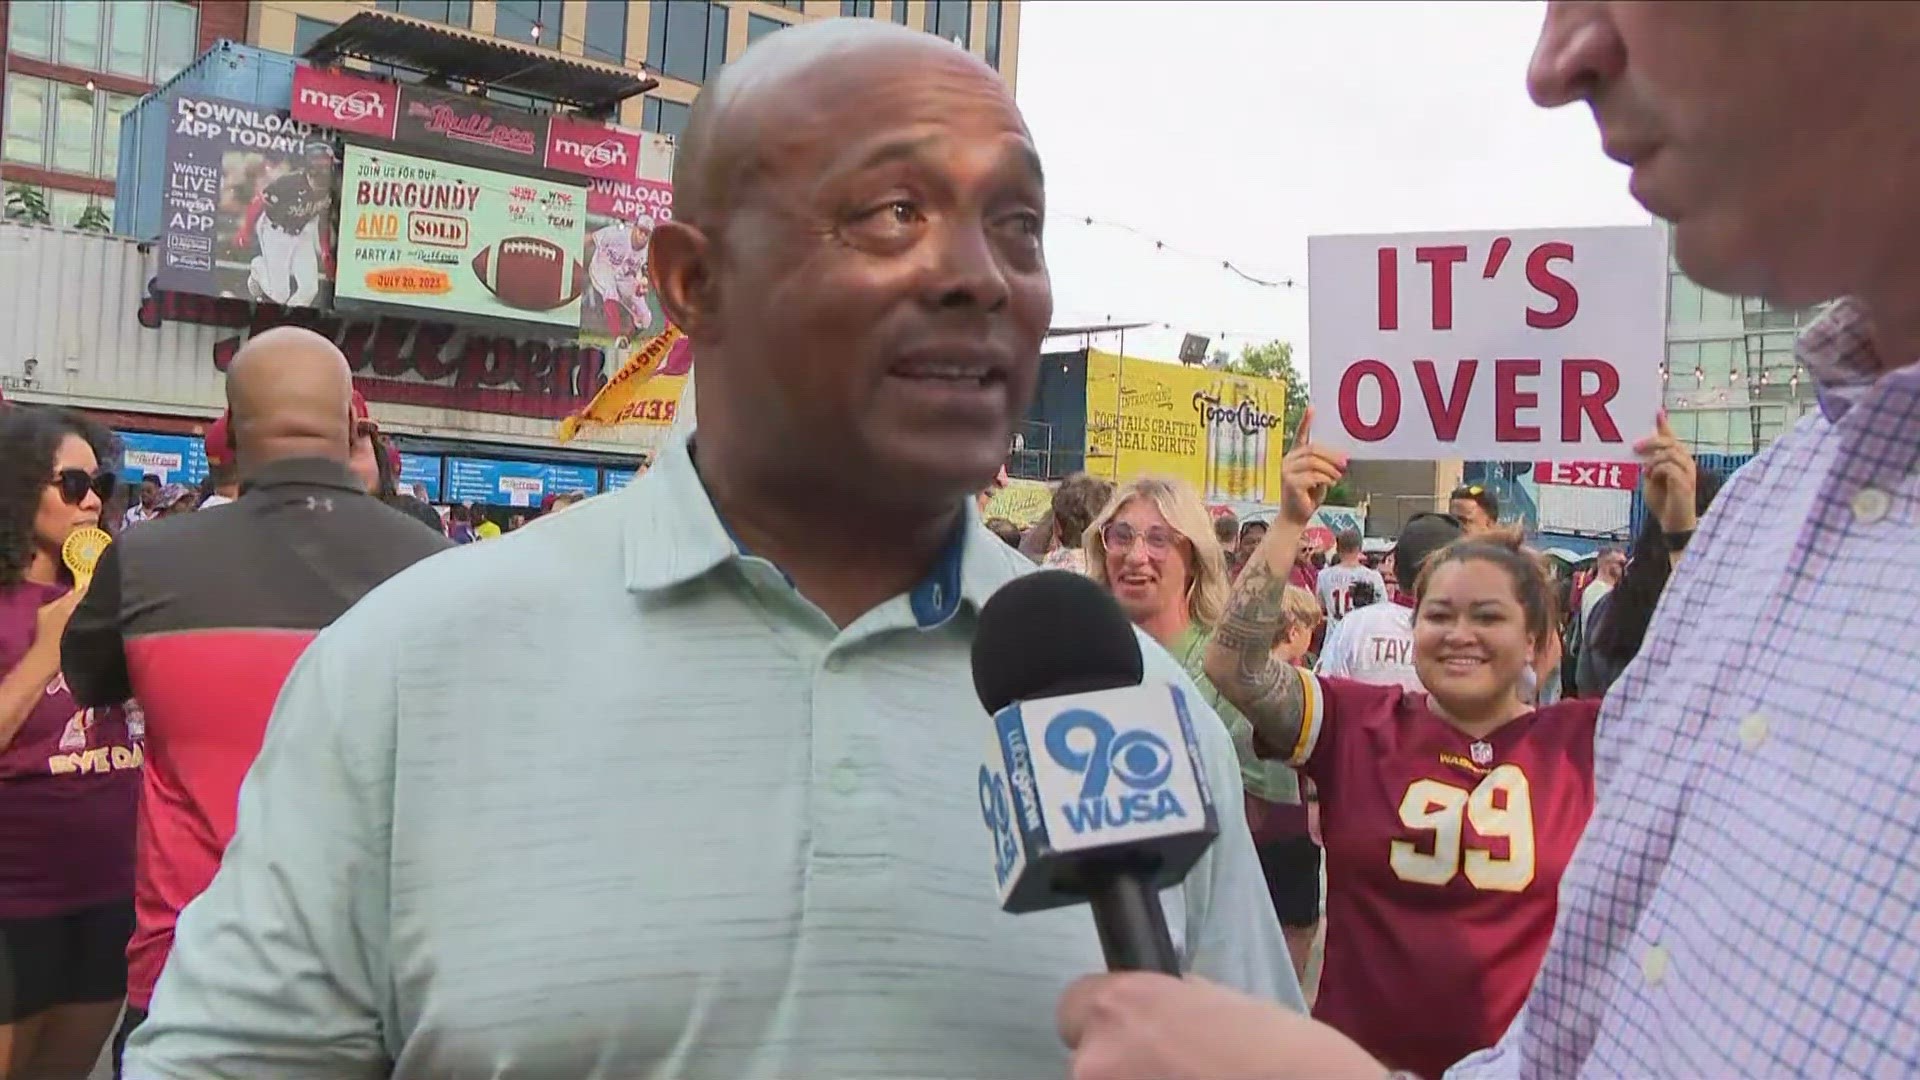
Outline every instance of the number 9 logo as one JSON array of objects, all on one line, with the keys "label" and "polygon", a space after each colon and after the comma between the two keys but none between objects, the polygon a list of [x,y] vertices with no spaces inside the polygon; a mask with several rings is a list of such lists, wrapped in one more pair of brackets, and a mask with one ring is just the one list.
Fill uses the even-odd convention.
[{"label": "number 9 logo", "polygon": [[1004,778],[983,765],[979,770],[978,783],[978,796],[984,820],[993,836],[996,878],[1002,885],[1018,856],[1018,842],[1013,832],[1008,794]]}]

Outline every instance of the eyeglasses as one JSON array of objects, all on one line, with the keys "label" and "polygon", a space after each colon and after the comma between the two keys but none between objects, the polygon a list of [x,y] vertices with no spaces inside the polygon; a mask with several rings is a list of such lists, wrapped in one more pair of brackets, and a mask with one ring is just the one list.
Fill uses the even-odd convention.
[{"label": "eyeglasses", "polygon": [[1118,553],[1125,553],[1132,549],[1137,540],[1144,539],[1150,554],[1163,555],[1173,550],[1184,537],[1172,529],[1161,526],[1153,526],[1143,531],[1123,522],[1112,522],[1103,528],[1100,534],[1105,549]]},{"label": "eyeglasses", "polygon": [[69,468],[58,471],[48,482],[49,486],[58,487],[62,501],[69,505],[78,506],[83,502],[88,491],[93,491],[103,503],[111,498],[117,483],[117,476],[108,470],[92,473],[80,468]]}]

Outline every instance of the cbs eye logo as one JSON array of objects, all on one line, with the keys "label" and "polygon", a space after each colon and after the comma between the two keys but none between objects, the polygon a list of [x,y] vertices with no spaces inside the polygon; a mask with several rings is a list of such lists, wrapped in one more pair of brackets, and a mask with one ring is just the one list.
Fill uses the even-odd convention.
[{"label": "cbs eye logo", "polygon": [[1056,716],[1048,726],[1044,740],[1049,754],[1061,767],[1082,775],[1081,800],[1104,798],[1111,778],[1117,777],[1126,788],[1142,792],[1160,788],[1171,776],[1174,758],[1167,744],[1158,734],[1140,728],[1116,734],[1113,724],[1100,714],[1084,709],[1070,709]]}]

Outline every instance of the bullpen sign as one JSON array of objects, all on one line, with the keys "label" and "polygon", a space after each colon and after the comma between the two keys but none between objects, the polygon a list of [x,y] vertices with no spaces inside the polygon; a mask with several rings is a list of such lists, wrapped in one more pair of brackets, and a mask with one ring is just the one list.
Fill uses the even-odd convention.
[{"label": "bullpen sign", "polygon": [[1315,439],[1365,459],[1631,461],[1633,441],[1652,432],[1660,405],[1667,270],[1664,232],[1651,226],[1548,230],[1315,237],[1309,239],[1311,375]]}]

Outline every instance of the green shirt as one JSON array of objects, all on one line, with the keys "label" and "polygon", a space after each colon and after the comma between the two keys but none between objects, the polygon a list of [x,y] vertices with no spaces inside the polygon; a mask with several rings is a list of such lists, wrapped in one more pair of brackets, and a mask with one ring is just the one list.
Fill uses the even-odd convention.
[{"label": "green shirt", "polygon": [[1270,802],[1297,805],[1300,801],[1298,776],[1292,768],[1282,763],[1260,759],[1253,749],[1253,725],[1229,702],[1222,697],[1204,671],[1204,656],[1212,631],[1194,622],[1171,650],[1198,688],[1202,697],[1221,717],[1231,737],[1239,762],[1243,785],[1247,793]]}]

